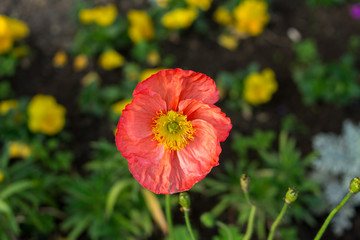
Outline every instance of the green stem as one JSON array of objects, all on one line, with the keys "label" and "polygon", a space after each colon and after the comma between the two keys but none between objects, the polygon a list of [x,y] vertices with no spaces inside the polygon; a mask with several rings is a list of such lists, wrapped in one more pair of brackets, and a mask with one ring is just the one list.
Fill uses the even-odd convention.
[{"label": "green stem", "polygon": [[353,194],[352,192],[349,192],[335,209],[332,210],[324,222],[322,226],[315,237],[314,240],[320,240],[322,236],[326,229],[333,217],[340,209],[348,200]]},{"label": "green stem", "polygon": [[253,205],[252,204],[251,209],[248,222],[247,229],[244,237],[243,240],[250,240],[253,232],[254,218],[255,220],[256,207]]},{"label": "green stem", "polygon": [[194,236],[191,225],[189,217],[189,210],[186,210],[184,209],[185,220],[188,231],[192,240],[195,240],[196,238]]},{"label": "green stem", "polygon": [[244,191],[245,197],[247,201],[250,206],[254,206],[253,205],[251,201],[249,196],[248,191]]},{"label": "green stem", "polygon": [[174,239],[173,230],[172,218],[171,213],[171,212],[170,195],[165,195],[165,203],[166,213],[166,217],[168,225],[169,233],[169,239]]},{"label": "green stem", "polygon": [[268,238],[268,240],[272,240],[274,236],[275,231],[277,227],[285,213],[289,204],[285,202],[283,207],[280,213],[272,225],[270,231]]}]

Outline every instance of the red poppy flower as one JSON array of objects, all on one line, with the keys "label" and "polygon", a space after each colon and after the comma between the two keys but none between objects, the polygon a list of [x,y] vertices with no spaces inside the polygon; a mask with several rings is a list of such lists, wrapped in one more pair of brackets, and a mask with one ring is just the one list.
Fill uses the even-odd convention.
[{"label": "red poppy flower", "polygon": [[158,194],[171,194],[188,190],[197,182],[201,180],[211,171],[212,167],[218,165],[219,157],[221,150],[220,143],[226,139],[232,126],[229,118],[225,117],[220,108],[213,105],[218,99],[218,91],[213,80],[204,74],[178,69],[167,69],[157,73],[139,84],[134,91],[132,101],[123,111],[117,127],[116,142],[117,148],[128,161],[130,171],[142,186]]}]

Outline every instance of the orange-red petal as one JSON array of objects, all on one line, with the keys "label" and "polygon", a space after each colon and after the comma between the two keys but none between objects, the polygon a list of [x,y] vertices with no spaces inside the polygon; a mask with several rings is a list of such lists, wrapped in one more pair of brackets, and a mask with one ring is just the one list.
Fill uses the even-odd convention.
[{"label": "orange-red petal", "polygon": [[172,110],[177,111],[178,103],[182,100],[189,99],[193,99],[201,101],[211,104],[215,103],[219,98],[218,90],[216,88],[215,82],[209,77],[204,74],[195,72],[190,70],[174,69],[167,69],[158,72],[142,82],[138,84],[138,85],[134,91],[134,95],[143,90],[146,89],[156,92],[165,100],[167,104],[168,110]]},{"label": "orange-red petal", "polygon": [[189,99],[179,102],[179,111],[186,115],[188,120],[200,119],[204,120],[213,125],[213,126],[217,131],[217,135],[220,142],[224,141],[228,136],[232,126],[230,118],[226,117],[225,113],[221,112],[221,109],[211,104],[205,104],[201,102]]},{"label": "orange-red petal", "polygon": [[[221,150],[217,136],[216,137],[217,131],[212,125],[202,120],[194,120],[194,127],[196,128],[195,139],[187,145],[184,149],[177,151],[167,151],[162,155],[162,159],[156,162],[157,164],[144,165],[140,164],[145,160],[143,158],[129,162],[129,170],[142,186],[158,194],[171,194],[188,190],[196,183],[201,180],[211,171],[212,167],[218,165],[219,155]],[[146,162],[150,162],[152,160],[146,160]]]}]

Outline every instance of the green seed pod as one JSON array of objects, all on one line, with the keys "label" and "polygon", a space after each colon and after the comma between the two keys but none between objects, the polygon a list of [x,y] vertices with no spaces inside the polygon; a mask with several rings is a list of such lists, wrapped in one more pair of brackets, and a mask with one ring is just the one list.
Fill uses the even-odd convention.
[{"label": "green seed pod", "polygon": [[354,194],[360,191],[360,178],[358,177],[356,178],[355,178],[351,181],[350,186],[350,187],[349,191]]},{"label": "green seed pod", "polygon": [[290,188],[290,186],[286,194],[285,198],[285,202],[289,204],[296,201],[298,197],[298,191],[295,190],[295,188]]},{"label": "green seed pod", "polygon": [[185,211],[189,211],[190,209],[191,202],[190,199],[189,194],[186,192],[181,192],[179,195],[179,203],[183,209]]}]

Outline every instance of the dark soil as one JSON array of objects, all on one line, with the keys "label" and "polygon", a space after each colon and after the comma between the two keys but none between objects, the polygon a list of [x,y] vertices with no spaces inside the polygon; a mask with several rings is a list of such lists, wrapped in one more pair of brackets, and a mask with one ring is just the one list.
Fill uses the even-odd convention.
[{"label": "dark soil", "polygon": [[[311,137],[320,132],[331,132],[340,133],[343,120],[350,119],[356,122],[360,122],[360,113],[359,102],[355,102],[345,108],[330,105],[320,104],[310,108],[303,105],[300,94],[291,77],[290,69],[294,56],[291,46],[292,42],[287,36],[287,30],[292,27],[298,29],[303,38],[311,37],[316,40],[322,57],[325,61],[336,59],[345,51],[349,36],[360,32],[360,21],[352,20],[348,13],[349,5],[327,8],[310,9],[301,1],[273,0],[271,6],[271,22],[260,37],[243,40],[236,51],[229,51],[222,48],[217,44],[216,39],[219,29],[215,24],[211,25],[212,32],[205,37],[189,30],[178,42],[166,42],[162,50],[166,54],[173,54],[176,59],[174,66],[204,73],[214,78],[220,70],[233,71],[246,68],[250,62],[259,62],[262,68],[269,67],[275,71],[279,88],[271,102],[255,109],[252,119],[244,119],[239,112],[227,112],[233,123],[233,133],[251,134],[255,129],[270,129],[279,131],[282,118],[288,114],[293,114],[309,128],[305,134],[295,134],[298,148],[305,154],[311,152]],[[89,143],[102,137],[111,139],[113,135],[108,123],[107,119],[95,118],[79,111],[76,99],[80,90],[80,79],[91,69],[99,72],[105,85],[115,83],[120,79],[121,70],[106,72],[99,70],[93,62],[87,70],[76,74],[70,65],[61,69],[54,69],[51,63],[53,55],[57,50],[68,49],[75,31],[73,21],[70,16],[75,0],[48,1],[44,0],[1,0],[0,13],[17,17],[28,23],[31,29],[31,35],[28,42],[32,50],[31,57],[27,62],[23,62],[15,76],[11,80],[12,86],[18,96],[32,96],[38,93],[44,93],[54,95],[58,101],[67,108],[67,123],[66,130],[72,133],[73,137],[76,169],[81,170],[81,166],[89,159]],[[208,239],[217,231],[203,228],[198,220],[201,213],[208,210],[213,204],[211,199],[204,199],[195,193],[191,196],[201,203],[192,213],[193,225],[201,230],[202,239]],[[142,8],[145,1],[94,1],[97,4],[114,2],[122,13],[131,8]],[[313,228],[298,222],[299,238],[306,240],[314,237],[325,216],[319,219],[317,228]],[[360,239],[360,213],[353,220],[354,225],[352,230],[347,232],[341,239],[348,240]],[[224,154],[231,154],[230,148],[225,141],[223,145]],[[327,231],[323,239],[336,239],[331,232]],[[176,216],[176,220],[182,221],[181,216]],[[210,16],[214,6],[208,15]]]}]

